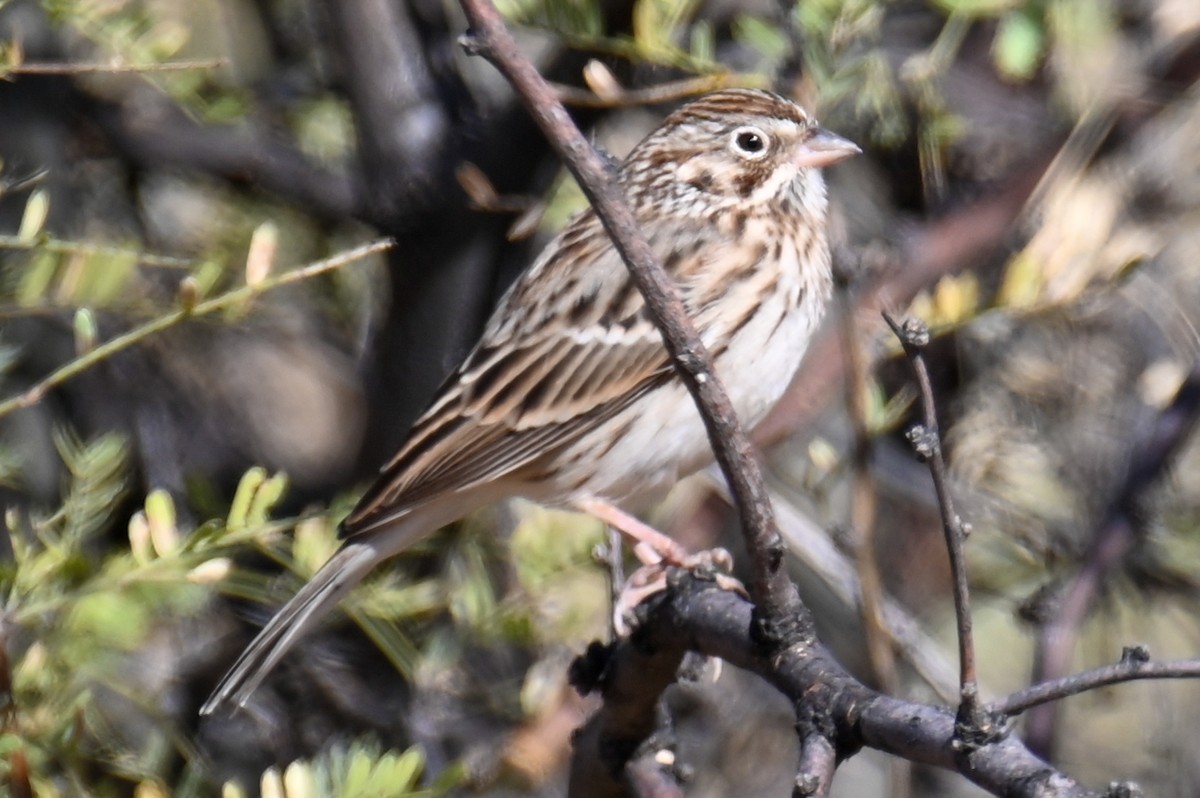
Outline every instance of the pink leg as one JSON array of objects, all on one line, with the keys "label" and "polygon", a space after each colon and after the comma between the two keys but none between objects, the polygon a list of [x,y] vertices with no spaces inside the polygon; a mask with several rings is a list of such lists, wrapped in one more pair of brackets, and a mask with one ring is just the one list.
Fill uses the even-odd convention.
[{"label": "pink leg", "polygon": [[630,576],[614,604],[614,629],[618,636],[628,635],[630,610],[646,598],[666,589],[666,566],[672,566],[691,570],[701,568],[711,573],[718,586],[723,589],[747,595],[745,588],[735,579],[727,574],[732,569],[732,559],[727,551],[720,548],[693,555],[673,540],[652,527],[606,501],[589,497],[573,501],[575,508],[600,520],[632,541],[634,552],[644,565]]},{"label": "pink leg", "polygon": [[687,567],[692,560],[691,555],[681,546],[669,537],[612,504],[603,500],[594,498],[583,498],[574,501],[574,506],[581,511],[602,521],[623,534],[633,542],[635,553],[644,564],[656,564],[662,561],[680,567]]}]

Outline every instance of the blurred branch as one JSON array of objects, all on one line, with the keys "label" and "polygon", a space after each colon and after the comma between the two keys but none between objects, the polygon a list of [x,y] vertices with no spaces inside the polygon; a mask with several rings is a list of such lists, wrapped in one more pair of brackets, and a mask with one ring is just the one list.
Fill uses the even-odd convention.
[{"label": "blurred branch", "polygon": [[144,253],[136,249],[101,245],[37,236],[29,238],[5,235],[0,235],[0,249],[7,250],[29,251],[36,250],[58,254],[88,257],[97,256],[108,258],[127,258],[139,264],[153,267],[170,268],[189,268],[197,265],[198,261],[192,259]]},{"label": "blurred branch", "polygon": [[884,691],[893,694],[897,691],[898,683],[894,653],[884,628],[883,611],[883,589],[876,556],[874,536],[877,512],[876,486],[870,466],[873,441],[867,419],[868,364],[854,316],[850,279],[844,259],[838,258],[842,263],[838,269],[837,296],[839,300],[842,344],[847,356],[848,373],[846,383],[847,403],[854,435],[849,519],[859,585],[859,610],[862,621],[867,650],[878,686]]},{"label": "blurred branch", "polygon": [[592,90],[556,83],[551,84],[561,102],[574,107],[601,108],[614,108],[656,104],[676,101],[726,87],[747,84],[747,80],[733,73],[719,73],[683,79],[637,89],[627,88],[617,85],[608,90],[600,90],[600,86],[594,86]]},{"label": "blurred branch", "polygon": [[[854,435],[849,512],[849,532],[854,548],[854,562],[858,579],[859,610],[866,647],[877,688],[888,694],[899,695],[900,683],[894,646],[895,635],[885,619],[885,592],[877,558],[876,539],[878,508],[878,488],[871,462],[875,441],[868,418],[867,398],[870,387],[870,366],[865,337],[858,325],[853,303],[854,278],[849,253],[839,252],[835,261],[836,293],[839,300],[842,344],[847,357],[847,405]],[[910,762],[895,758],[890,764],[888,793],[891,798],[902,798],[911,794],[912,775]]]},{"label": "blurred branch", "polygon": [[[1055,616],[1041,628],[1037,642],[1032,678],[1034,683],[1055,682],[1068,672],[1080,630],[1109,575],[1134,548],[1144,529],[1141,505],[1146,493],[1159,483],[1195,430],[1200,416],[1200,368],[1194,368],[1169,405],[1140,439],[1133,443],[1128,474],[1123,487],[1113,499],[1105,520],[1100,526],[1077,574],[1062,591]],[[1058,706],[1051,704],[1033,709],[1026,719],[1026,738],[1033,749],[1047,756],[1053,751],[1058,719]]]},{"label": "blurred branch", "polygon": [[329,16],[332,39],[345,72],[344,84],[354,111],[359,147],[359,170],[367,192],[364,210],[385,229],[393,229],[398,216],[410,213],[414,206],[427,205],[450,184],[451,169],[444,168],[447,154],[457,155],[458,130],[449,117],[428,64],[425,47],[412,17],[412,5],[388,0],[357,0],[327,4],[323,12]]},{"label": "blurred branch", "polygon": [[288,142],[253,129],[247,125],[205,125],[193,119],[167,98],[142,92],[117,104],[101,104],[95,117],[125,156],[135,163],[146,165],[162,165],[204,172],[281,195],[319,218],[340,221],[348,217],[371,219],[357,177],[319,167]]},{"label": "blurred branch", "polygon": [[[772,503],[777,515],[780,531],[791,553],[821,580],[842,603],[855,608],[861,602],[860,589],[855,564],[832,543],[827,532],[808,517],[784,494],[771,490]],[[923,681],[946,703],[954,702],[958,694],[956,672],[941,651],[941,644],[926,633],[921,623],[900,604],[885,594],[882,598],[882,630],[889,642]],[[703,472],[710,488],[728,501],[728,490],[711,470]]]},{"label": "blurred branch", "polygon": [[147,64],[129,64],[118,61],[107,63],[55,63],[45,62],[10,65],[0,65],[0,79],[6,79],[14,76],[45,75],[73,75],[102,73],[106,74],[155,73],[218,69],[229,65],[228,59],[222,58],[205,59]]},{"label": "blurred branch", "polygon": [[85,354],[70,361],[47,376],[19,395],[0,402],[0,418],[20,409],[27,408],[38,403],[46,393],[119,352],[192,318],[241,307],[263,292],[311,278],[389,249],[393,245],[390,239],[373,242],[261,281],[252,285],[246,285],[205,301],[191,304],[191,300],[183,298],[179,309],[138,326],[117,337],[97,346]]}]

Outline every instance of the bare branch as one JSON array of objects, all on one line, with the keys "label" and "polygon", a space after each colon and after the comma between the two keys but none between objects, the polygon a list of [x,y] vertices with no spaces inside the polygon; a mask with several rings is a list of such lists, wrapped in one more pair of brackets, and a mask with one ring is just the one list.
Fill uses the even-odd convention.
[{"label": "bare branch", "polygon": [[355,177],[318,166],[289,143],[256,130],[248,125],[204,125],[191,118],[166,97],[141,92],[117,104],[103,103],[97,107],[97,120],[127,157],[136,163],[182,167],[218,175],[237,183],[246,183],[283,196],[317,217],[339,220],[352,216],[371,220],[371,209],[363,204],[362,192]]},{"label": "bare branch", "polygon": [[1076,674],[1021,690],[988,705],[988,710],[1000,714],[1015,716],[1035,706],[1058,700],[1109,685],[1137,680],[1158,679],[1189,679],[1200,678],[1200,659],[1163,662],[1151,662],[1145,649],[1141,647],[1130,647],[1125,649],[1121,660],[1117,663]]},{"label": "bare branch", "polygon": [[186,269],[195,267],[200,261],[193,259],[146,253],[135,248],[100,245],[84,242],[59,239],[43,236],[28,238],[0,234],[0,250],[42,251],[57,254],[87,257],[126,258],[144,266],[172,269]]},{"label": "bare branch", "polygon": [[191,60],[146,64],[130,64],[119,61],[107,63],[54,63],[50,62],[26,63],[10,66],[0,66],[0,78],[6,79],[14,76],[33,75],[66,75],[97,74],[156,73],[218,69],[229,65],[229,60],[221,57],[211,59]]},{"label": "bare branch", "polygon": [[800,739],[800,761],[793,794],[796,798],[822,798],[828,795],[837,765],[837,753],[832,743],[823,734],[808,734]]},{"label": "bare branch", "polygon": [[966,534],[965,525],[955,510],[949,489],[933,392],[922,351],[929,339],[928,329],[920,321],[908,320],[902,327],[886,312],[884,318],[902,344],[913,369],[922,400],[924,424],[910,430],[909,437],[918,453],[927,460],[935,487],[951,566],[960,660],[960,715],[965,723],[977,725],[978,694],[968,580],[963,545]]},{"label": "bare branch", "polygon": [[625,768],[635,757],[635,752],[654,731],[657,723],[656,706],[663,691],[674,682],[686,651],[684,647],[659,648],[638,630],[633,635],[643,645],[623,647],[617,651],[594,642],[584,656],[576,660],[569,675],[571,684],[585,694],[599,689],[604,699],[603,705],[576,734],[573,742],[575,751],[568,793],[573,798],[623,798],[629,794]]}]

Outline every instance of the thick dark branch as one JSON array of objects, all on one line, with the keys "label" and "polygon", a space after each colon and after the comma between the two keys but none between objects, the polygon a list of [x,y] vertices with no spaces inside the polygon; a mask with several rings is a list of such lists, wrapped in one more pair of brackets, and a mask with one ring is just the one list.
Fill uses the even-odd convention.
[{"label": "thick dark branch", "polygon": [[928,461],[935,488],[951,567],[960,661],[960,712],[963,720],[975,725],[978,719],[974,717],[978,706],[978,694],[968,580],[963,545],[965,526],[955,510],[949,489],[933,390],[922,352],[929,339],[928,329],[921,322],[909,321],[902,326],[885,312],[884,318],[902,344],[914,371],[922,401],[924,424],[909,432],[916,451]]},{"label": "thick dark branch", "polygon": [[1200,678],[1200,660],[1187,660],[1167,662],[1150,662],[1143,648],[1127,648],[1120,662],[1041,684],[1019,691],[989,705],[989,711],[1011,716],[1017,715],[1035,706],[1113,684],[1145,679],[1191,679]]},{"label": "thick dark branch", "polygon": [[577,732],[573,741],[576,757],[571,771],[568,793],[573,798],[625,798],[631,794],[626,766],[636,759],[635,754],[655,730],[657,724],[656,707],[662,692],[676,680],[676,674],[686,652],[684,648],[659,648],[645,635],[639,631],[634,634],[640,645],[615,654],[607,647],[595,643],[572,667],[570,678],[571,684],[584,693],[600,689],[605,699],[600,710]]},{"label": "thick dark branch", "polygon": [[822,734],[807,734],[800,739],[800,760],[793,795],[797,798],[821,798],[829,794],[837,764],[837,752],[830,740]]},{"label": "thick dark branch", "polygon": [[712,367],[712,363],[668,277],[648,245],[605,164],[572,121],[552,88],[520,51],[490,0],[461,0],[472,29],[463,42],[472,51],[490,60],[505,76],[524,100],[531,114],[578,181],[631,272],[683,380],[695,398],[718,462],[731,486],[742,520],[751,562],[750,591],[769,627],[799,622],[811,636],[811,620],[783,566],[783,548],[758,465],[748,439],[739,426],[731,404]]},{"label": "thick dark branch", "polygon": [[[802,708],[829,707],[816,721],[833,723],[819,735],[830,740],[842,756],[860,746],[870,747],[911,760],[957,771],[992,794],[1010,796],[1096,796],[1034,755],[1019,740],[1003,733],[977,745],[964,744],[959,739],[954,714],[945,709],[901,700],[876,693],[855,680],[820,646],[801,639],[771,656],[764,653],[750,632],[753,607],[740,597],[693,576],[675,574],[670,589],[648,601],[643,622],[632,640],[621,641],[612,651],[612,677],[606,681],[606,695],[640,689],[636,684],[621,685],[623,678],[638,682],[677,651],[691,650],[721,659],[759,675]],[[597,756],[596,752],[577,748],[576,761]],[[610,794],[589,789],[577,795],[592,796]],[[604,712],[618,711],[606,700]],[[820,750],[804,756],[820,758]]]}]

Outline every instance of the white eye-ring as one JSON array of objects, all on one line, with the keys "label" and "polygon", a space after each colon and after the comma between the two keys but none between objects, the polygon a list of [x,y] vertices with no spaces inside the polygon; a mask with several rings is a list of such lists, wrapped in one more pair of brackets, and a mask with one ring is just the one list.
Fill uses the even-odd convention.
[{"label": "white eye-ring", "polygon": [[735,154],[748,160],[757,160],[765,157],[769,149],[770,139],[760,128],[753,126],[742,126],[732,132],[730,142],[730,146]]}]

